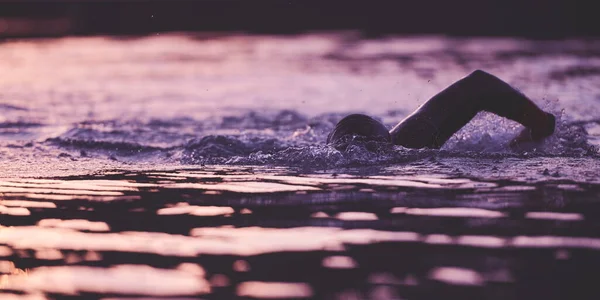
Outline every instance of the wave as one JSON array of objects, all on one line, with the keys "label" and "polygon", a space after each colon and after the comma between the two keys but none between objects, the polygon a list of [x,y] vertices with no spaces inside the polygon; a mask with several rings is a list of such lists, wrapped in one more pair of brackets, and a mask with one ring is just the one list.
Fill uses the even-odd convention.
[{"label": "wave", "polygon": [[[343,114],[325,114],[309,118],[295,111],[285,110],[272,112],[260,112],[254,111],[239,115],[210,120],[175,119],[171,120],[85,122],[77,125],[61,135],[46,140],[47,145],[70,151],[78,151],[90,156],[146,160],[159,159],[189,165],[217,164],[248,165],[262,165],[266,164],[291,166],[324,167],[403,163],[420,159],[440,157],[495,158],[513,157],[522,158],[546,156],[551,157],[557,156],[566,157],[599,156],[597,147],[588,143],[588,135],[585,128],[586,123],[569,123],[559,120],[555,134],[539,145],[515,152],[505,145],[520,127],[511,122],[489,114],[479,116],[453,136],[441,150],[422,149],[415,150],[389,144],[351,139],[342,150],[325,144],[326,136]],[[390,112],[394,117],[397,112]],[[382,116],[386,121],[389,116]],[[385,124],[390,127],[394,124]]]},{"label": "wave", "polygon": [[0,129],[24,129],[35,128],[44,126],[44,124],[35,122],[28,122],[18,121],[16,122],[0,122]]}]

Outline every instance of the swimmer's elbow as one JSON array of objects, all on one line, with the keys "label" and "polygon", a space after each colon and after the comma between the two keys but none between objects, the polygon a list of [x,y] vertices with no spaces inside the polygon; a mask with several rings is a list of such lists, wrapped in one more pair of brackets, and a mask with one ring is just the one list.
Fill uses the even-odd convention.
[{"label": "swimmer's elbow", "polygon": [[494,76],[489,73],[479,69],[477,69],[469,74],[467,77],[477,79],[484,79],[495,78]]},{"label": "swimmer's elbow", "polygon": [[499,78],[489,73],[479,69],[477,69],[469,74],[465,79],[470,83],[473,88],[480,88],[489,87],[490,85],[494,85],[501,81]]}]

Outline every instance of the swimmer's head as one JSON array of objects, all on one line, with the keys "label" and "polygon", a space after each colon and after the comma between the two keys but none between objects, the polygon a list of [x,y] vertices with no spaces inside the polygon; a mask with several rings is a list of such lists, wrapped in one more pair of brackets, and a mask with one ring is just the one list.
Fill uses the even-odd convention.
[{"label": "swimmer's head", "polygon": [[327,138],[327,144],[335,144],[343,138],[347,136],[358,136],[366,140],[369,140],[385,142],[391,142],[391,137],[387,128],[378,121],[368,116],[361,114],[353,114],[341,119]]},{"label": "swimmer's head", "polygon": [[556,125],[556,118],[553,114],[545,112],[545,119],[542,123],[541,121],[538,127],[531,129],[531,136],[534,141],[538,141],[551,135],[554,133]]}]

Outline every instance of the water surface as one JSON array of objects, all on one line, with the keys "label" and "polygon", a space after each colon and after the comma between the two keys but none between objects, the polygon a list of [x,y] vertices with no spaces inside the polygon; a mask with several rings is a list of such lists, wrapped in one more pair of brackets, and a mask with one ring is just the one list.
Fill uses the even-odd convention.
[{"label": "water surface", "polygon": [[[0,228],[0,297],[8,299],[154,299],[305,298],[360,299],[470,298],[479,299],[580,298],[594,294],[600,250],[599,222],[600,165],[597,148],[600,144],[600,42],[581,39],[539,41],[505,38],[455,38],[435,36],[364,38],[351,31],[290,36],[175,34],[123,38],[91,37],[2,41],[0,45]],[[483,69],[509,82],[559,118],[556,134],[535,148],[514,152],[505,145],[521,129],[519,124],[483,112],[439,150],[414,150],[390,145],[353,142],[344,152],[325,145],[325,138],[337,121],[350,112],[369,113],[391,127],[437,92],[475,69]]]}]

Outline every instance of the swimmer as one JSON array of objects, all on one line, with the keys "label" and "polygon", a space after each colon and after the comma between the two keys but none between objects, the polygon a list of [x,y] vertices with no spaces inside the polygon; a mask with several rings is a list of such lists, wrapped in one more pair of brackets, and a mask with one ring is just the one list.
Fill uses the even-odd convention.
[{"label": "swimmer", "polygon": [[389,131],[383,124],[368,116],[360,114],[349,115],[341,120],[327,138],[327,143],[336,145],[346,135],[361,136],[369,140],[376,140],[388,142],[408,148],[428,148],[439,149],[456,132],[469,122],[480,111],[490,112],[517,122],[525,126],[521,133],[508,144],[514,149],[527,144],[536,143],[553,134],[555,129],[555,116],[542,110],[524,95],[499,78],[480,70],[476,70],[464,78],[451,85],[433,97]]}]

